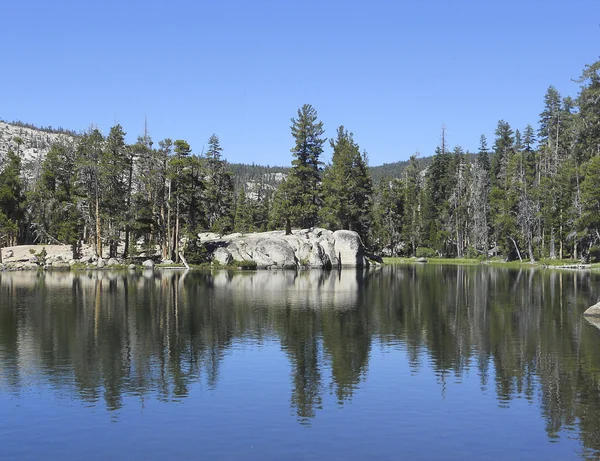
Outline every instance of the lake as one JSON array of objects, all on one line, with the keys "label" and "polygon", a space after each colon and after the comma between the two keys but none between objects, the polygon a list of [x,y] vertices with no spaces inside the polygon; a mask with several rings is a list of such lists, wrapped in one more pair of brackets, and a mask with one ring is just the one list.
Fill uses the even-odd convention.
[{"label": "lake", "polygon": [[96,460],[145,459],[300,459],[447,459],[596,459],[600,454],[600,330],[583,318],[582,312],[600,299],[600,273],[468,266],[398,265],[367,270],[226,272],[174,271],[127,273],[100,271],[85,273],[0,272],[0,459]]}]

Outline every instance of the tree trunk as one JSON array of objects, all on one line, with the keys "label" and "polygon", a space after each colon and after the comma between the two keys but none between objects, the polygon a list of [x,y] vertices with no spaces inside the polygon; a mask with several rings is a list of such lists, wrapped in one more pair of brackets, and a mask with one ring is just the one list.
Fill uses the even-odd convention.
[{"label": "tree trunk", "polygon": [[528,237],[528,249],[530,260],[531,263],[535,263],[535,258],[533,252],[532,240],[531,233]]},{"label": "tree trunk", "polygon": [[518,247],[516,241],[510,236],[507,237],[512,241],[515,248],[520,261],[522,262],[522,258]]},{"label": "tree trunk", "polygon": [[99,194],[96,188],[96,199],[95,203],[96,211],[96,252],[98,257],[101,258],[102,256],[102,245],[101,230],[101,226],[99,210]]},{"label": "tree trunk", "polygon": [[180,215],[180,211],[179,196],[177,196],[176,203],[176,211],[175,228],[173,242],[174,261],[177,262],[179,261],[178,246],[179,248],[179,233]]},{"label": "tree trunk", "polygon": [[170,258],[172,257],[172,252],[171,229],[171,181],[169,181],[167,208],[167,243],[168,249],[167,247],[167,252]]},{"label": "tree trunk", "polygon": [[123,258],[127,258],[128,256],[129,251],[130,231],[130,227],[128,223],[126,226],[125,237],[124,248],[122,256]]},{"label": "tree trunk", "polygon": [[162,259],[164,260],[168,259],[168,245],[166,239],[165,216],[165,212],[164,199],[162,204],[161,202],[160,215],[160,234],[161,242],[160,240],[161,247],[161,251]]},{"label": "tree trunk", "polygon": [[291,223],[290,218],[286,218],[286,222],[285,235],[291,235],[292,231],[291,230]]}]

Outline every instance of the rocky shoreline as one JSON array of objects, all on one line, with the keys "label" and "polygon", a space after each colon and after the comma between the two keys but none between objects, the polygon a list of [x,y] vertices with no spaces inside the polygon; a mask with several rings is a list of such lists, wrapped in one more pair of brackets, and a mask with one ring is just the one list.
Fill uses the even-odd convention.
[{"label": "rocky shoreline", "polygon": [[[294,230],[289,236],[282,231],[242,234],[238,233],[222,236],[210,233],[199,234],[195,245],[202,247],[212,265],[223,267],[235,267],[249,262],[258,269],[299,269],[304,268],[327,269],[343,267],[365,267],[382,262],[381,258],[368,254],[357,232],[344,230],[332,231],[320,228]],[[80,259],[73,259],[70,245],[22,245],[0,249],[2,254],[0,270],[16,271],[23,270],[120,269],[153,269],[157,260],[153,257],[141,255],[135,258],[136,262],[115,258],[100,258],[95,255],[92,246],[82,246]],[[171,260],[160,261],[165,267],[176,267]]]}]

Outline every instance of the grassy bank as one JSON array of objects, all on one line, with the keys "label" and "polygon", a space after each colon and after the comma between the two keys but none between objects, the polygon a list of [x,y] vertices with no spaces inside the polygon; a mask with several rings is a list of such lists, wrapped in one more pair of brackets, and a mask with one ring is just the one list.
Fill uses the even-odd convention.
[{"label": "grassy bank", "polygon": [[[497,258],[491,258],[487,260],[483,260],[466,258],[427,258],[427,264],[462,265],[487,265],[500,267],[519,268],[531,267],[548,268],[586,269],[593,270],[600,270],[600,263],[586,264],[578,260],[566,259],[561,260],[557,259],[542,259],[532,264],[529,260],[517,261],[507,261]],[[416,258],[385,257],[383,259],[385,264],[420,264]]]}]

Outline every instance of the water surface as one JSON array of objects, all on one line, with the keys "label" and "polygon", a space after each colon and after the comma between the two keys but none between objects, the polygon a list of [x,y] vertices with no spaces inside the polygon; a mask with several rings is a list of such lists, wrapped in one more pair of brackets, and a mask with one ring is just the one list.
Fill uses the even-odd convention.
[{"label": "water surface", "polygon": [[263,271],[250,273],[169,271],[132,274],[95,271],[88,273],[0,273],[0,458],[9,459],[460,459],[594,459],[600,455],[600,330],[589,324],[580,314],[599,299],[600,276],[593,273],[450,266],[412,265],[365,271]]}]

